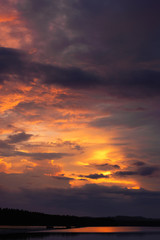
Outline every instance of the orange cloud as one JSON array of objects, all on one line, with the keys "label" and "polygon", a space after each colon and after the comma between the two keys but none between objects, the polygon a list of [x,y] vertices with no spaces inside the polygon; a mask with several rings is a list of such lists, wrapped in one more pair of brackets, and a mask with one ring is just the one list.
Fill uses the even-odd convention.
[{"label": "orange cloud", "polygon": [[0,159],[0,172],[8,173],[10,168],[11,168],[11,165],[13,164],[9,163],[8,163]]},{"label": "orange cloud", "polygon": [[11,22],[17,19],[19,17],[14,15],[13,16],[1,15],[0,15],[0,23],[9,22]]}]

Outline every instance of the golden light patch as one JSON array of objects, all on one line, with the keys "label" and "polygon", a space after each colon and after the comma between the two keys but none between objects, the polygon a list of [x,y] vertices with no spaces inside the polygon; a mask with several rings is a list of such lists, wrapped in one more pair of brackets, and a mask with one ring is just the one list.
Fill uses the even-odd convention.
[{"label": "golden light patch", "polygon": [[[105,175],[104,178],[92,179],[84,177],[83,176],[83,180],[79,177],[75,177],[74,180],[71,180],[70,183],[72,187],[80,187],[86,184],[87,182],[91,184],[97,184],[107,186],[112,186],[114,184],[119,185],[123,187],[126,187],[128,189],[140,189],[140,188],[134,180],[118,180],[109,178],[105,178]],[[108,173],[106,176],[109,175]]]},{"label": "golden light patch", "polygon": [[50,161],[51,165],[55,166],[54,165],[54,160],[52,160]]},{"label": "golden light patch", "polygon": [[138,186],[134,186],[132,187],[127,187],[128,189],[132,189],[139,190],[141,188]]},{"label": "golden light patch", "polygon": [[93,158],[96,159],[104,161],[104,159],[108,159],[107,158],[108,151],[106,150],[98,150],[93,153]]},{"label": "golden light patch", "polygon": [[112,174],[112,172],[110,171],[106,171],[104,172],[100,172],[105,176]]},{"label": "golden light patch", "polygon": [[125,185],[131,185],[135,186],[136,184],[136,182],[132,180],[119,180],[111,179],[107,179],[108,184],[109,183],[113,183]]},{"label": "golden light patch", "polygon": [[80,166],[89,166],[91,164],[79,161],[75,163]]}]

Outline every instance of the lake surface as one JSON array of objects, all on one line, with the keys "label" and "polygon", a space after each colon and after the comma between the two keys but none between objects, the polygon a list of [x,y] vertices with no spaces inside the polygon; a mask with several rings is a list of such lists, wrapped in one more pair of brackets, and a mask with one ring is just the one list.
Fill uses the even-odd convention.
[{"label": "lake surface", "polygon": [[[49,230],[45,230],[47,229],[41,227],[39,228],[28,227],[26,228],[22,227],[18,228],[8,228],[6,227],[5,229],[1,227],[0,232],[5,231],[11,233],[21,233],[21,235],[16,234],[18,235],[16,237],[11,235],[6,238],[6,236],[5,235],[5,239],[11,240],[13,239],[26,240],[160,240],[160,227],[93,227],[77,228],[67,229]],[[22,235],[24,234],[23,233],[27,232],[27,234]],[[0,235],[0,239],[4,239],[1,237]]]}]

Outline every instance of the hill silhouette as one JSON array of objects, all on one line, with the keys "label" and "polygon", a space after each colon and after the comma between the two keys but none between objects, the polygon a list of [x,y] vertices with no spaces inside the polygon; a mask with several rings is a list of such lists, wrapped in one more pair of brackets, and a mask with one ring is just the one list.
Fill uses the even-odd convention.
[{"label": "hill silhouette", "polygon": [[22,226],[56,226],[75,227],[96,226],[160,226],[160,219],[146,218],[138,216],[138,217],[123,216],[109,217],[83,217],[64,215],[55,215],[47,214],[36,212],[32,212],[23,210],[4,208],[0,208],[0,225]]}]

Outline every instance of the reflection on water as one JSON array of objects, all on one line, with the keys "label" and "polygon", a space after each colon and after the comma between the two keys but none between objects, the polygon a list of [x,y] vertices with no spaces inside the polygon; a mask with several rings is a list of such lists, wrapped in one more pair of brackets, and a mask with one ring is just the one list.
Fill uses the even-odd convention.
[{"label": "reflection on water", "polygon": [[85,227],[83,228],[73,228],[69,229],[53,230],[49,231],[52,232],[62,232],[79,233],[117,233],[140,232],[153,232],[157,231],[160,232],[160,228],[158,226],[157,228],[153,227]]},{"label": "reflection on water", "polygon": [[[20,240],[160,240],[160,228],[158,227],[105,227],[88,227],[84,228],[78,228],[58,230],[44,230],[44,228],[40,230],[31,228],[29,233],[27,230],[27,234],[18,235],[13,237],[11,236],[7,238],[5,235],[5,239],[11,240],[15,239]],[[1,236],[0,237],[0,239],[4,239]]]}]

